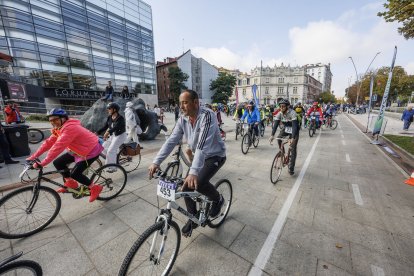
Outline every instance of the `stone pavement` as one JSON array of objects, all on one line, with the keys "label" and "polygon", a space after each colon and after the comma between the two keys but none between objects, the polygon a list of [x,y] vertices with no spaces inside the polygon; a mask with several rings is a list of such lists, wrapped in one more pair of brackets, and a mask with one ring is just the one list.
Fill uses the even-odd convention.
[{"label": "stone pavement", "polygon": [[[314,153],[288,214],[287,219],[264,268],[264,275],[414,275],[414,187],[403,184],[404,177],[384,155],[363,136],[344,115],[338,117],[340,125],[336,130],[322,130]],[[35,260],[41,264],[46,275],[116,275],[124,257],[133,243],[143,231],[153,223],[157,212],[156,181],[148,181],[146,169],[156,153],[144,154],[148,150],[155,150],[161,146],[163,137],[144,143],[142,162],[138,170],[128,175],[128,181],[125,191],[112,201],[88,203],[86,199],[75,200],[69,195],[62,195],[62,208],[56,220],[40,233],[24,239],[12,240],[0,239],[0,260],[21,249],[25,254],[24,258]],[[275,186],[269,181],[270,167],[277,148],[262,138],[257,149],[250,150],[246,156],[241,153],[239,140],[235,142],[230,119],[225,118],[227,134],[227,162],[212,181],[216,181],[220,178],[228,178],[233,184],[233,203],[226,221],[219,229],[197,228],[191,238],[183,238],[179,255],[173,269],[172,275],[247,275],[261,250],[292,188],[317,137],[310,138],[305,130],[301,132],[296,169],[296,174],[292,177],[284,170],[280,180]],[[182,216],[173,213],[181,228],[184,220]],[[269,136],[270,128],[266,128],[265,137]]]}]

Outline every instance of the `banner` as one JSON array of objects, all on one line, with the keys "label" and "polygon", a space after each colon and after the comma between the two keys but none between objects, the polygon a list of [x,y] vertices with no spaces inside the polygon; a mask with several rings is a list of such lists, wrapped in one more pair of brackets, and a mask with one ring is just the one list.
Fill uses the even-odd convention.
[{"label": "banner", "polygon": [[239,99],[237,85],[236,88],[235,92],[236,96],[236,108],[239,104]]},{"label": "banner", "polygon": [[252,88],[253,100],[254,98],[255,105],[259,105],[259,102],[257,96],[257,85],[255,84],[253,84]]},{"label": "banner", "polygon": [[367,127],[365,132],[368,132],[368,127],[370,119],[371,108],[373,95],[374,78],[374,74],[371,75],[370,84],[370,94],[369,99],[368,112],[368,116]]},{"label": "banner", "polygon": [[387,102],[391,83],[393,72],[397,51],[397,46],[395,46],[394,53],[390,69],[388,76],[388,78],[385,89],[378,117],[373,129],[373,135],[380,134],[380,133],[382,126],[384,117],[385,109]]}]

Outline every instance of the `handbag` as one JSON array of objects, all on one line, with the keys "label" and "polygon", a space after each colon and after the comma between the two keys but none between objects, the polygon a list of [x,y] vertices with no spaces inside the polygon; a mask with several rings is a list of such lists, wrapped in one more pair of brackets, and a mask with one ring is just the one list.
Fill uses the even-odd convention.
[{"label": "handbag", "polygon": [[120,149],[121,155],[128,156],[132,156],[139,155],[141,147],[136,143],[134,142],[130,142],[132,143],[127,143],[120,146]]}]

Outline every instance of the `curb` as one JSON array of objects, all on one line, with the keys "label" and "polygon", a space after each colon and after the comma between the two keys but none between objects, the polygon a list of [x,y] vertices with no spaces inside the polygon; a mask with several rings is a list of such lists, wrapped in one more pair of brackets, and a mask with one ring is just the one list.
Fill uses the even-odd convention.
[{"label": "curb", "polygon": [[413,160],[414,162],[414,155],[408,152],[407,151],[396,144],[394,143],[390,140],[384,136],[381,136],[381,138],[385,140],[394,147],[398,149]]}]

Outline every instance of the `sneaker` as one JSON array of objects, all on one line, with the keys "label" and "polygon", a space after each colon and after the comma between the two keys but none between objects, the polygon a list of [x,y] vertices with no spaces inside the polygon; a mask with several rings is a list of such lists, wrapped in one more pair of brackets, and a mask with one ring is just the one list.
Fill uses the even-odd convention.
[{"label": "sneaker", "polygon": [[224,204],[224,199],[222,195],[220,195],[220,198],[218,202],[213,202],[210,213],[210,217],[214,218],[218,216],[220,213],[221,209]]},{"label": "sneaker", "polygon": [[182,227],[181,231],[183,236],[186,237],[190,237],[192,233],[192,230],[196,229],[198,226],[199,225],[195,223],[189,219],[186,224]]},{"label": "sneaker", "polygon": [[91,202],[95,201],[103,189],[103,186],[95,184],[93,184],[89,186],[90,194],[89,202]]},{"label": "sneaker", "polygon": [[292,175],[294,175],[294,170],[289,170],[289,174]]},{"label": "sneaker", "polygon": [[64,187],[62,187],[56,190],[56,192],[60,193],[64,193],[67,192],[67,188],[76,189],[78,188],[78,182],[75,180],[71,178],[66,178],[65,180]]}]

